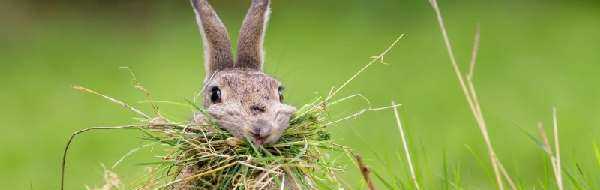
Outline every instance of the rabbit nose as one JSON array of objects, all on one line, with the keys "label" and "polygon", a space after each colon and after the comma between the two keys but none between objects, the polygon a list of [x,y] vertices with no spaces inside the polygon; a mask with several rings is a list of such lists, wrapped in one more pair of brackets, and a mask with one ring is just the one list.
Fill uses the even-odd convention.
[{"label": "rabbit nose", "polygon": [[266,111],[266,107],[262,105],[252,105],[254,106],[250,106],[250,111],[254,114],[258,114],[265,113]]},{"label": "rabbit nose", "polygon": [[261,119],[260,119],[255,122],[254,123],[251,131],[250,131],[254,137],[255,138],[258,140],[259,139],[263,139],[267,137],[271,134],[271,130],[273,126],[272,127],[271,123],[265,120]]}]

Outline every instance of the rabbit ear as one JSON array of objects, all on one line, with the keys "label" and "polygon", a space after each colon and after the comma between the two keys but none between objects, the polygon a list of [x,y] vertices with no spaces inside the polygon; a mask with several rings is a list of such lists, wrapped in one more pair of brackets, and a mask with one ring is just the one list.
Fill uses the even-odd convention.
[{"label": "rabbit ear", "polygon": [[228,31],[214,10],[206,0],[191,0],[192,5],[196,14],[197,23],[202,35],[203,41],[205,62],[206,74],[206,78],[208,78],[215,72],[233,67],[233,60],[231,48],[231,42],[228,35]]},{"label": "rabbit ear", "polygon": [[264,61],[263,54],[263,46],[264,36],[270,12],[270,0],[252,0],[252,3],[241,28],[238,44],[238,53],[236,67],[239,68],[247,68],[251,69],[262,70],[262,66]]}]

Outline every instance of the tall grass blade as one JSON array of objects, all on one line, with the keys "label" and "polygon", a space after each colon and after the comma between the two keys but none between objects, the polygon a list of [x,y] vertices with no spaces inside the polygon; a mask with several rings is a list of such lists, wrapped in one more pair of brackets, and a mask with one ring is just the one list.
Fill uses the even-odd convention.
[{"label": "tall grass blade", "polygon": [[600,149],[599,149],[597,144],[595,142],[594,147],[594,149],[596,160],[598,167],[600,167]]},{"label": "tall grass blade", "polygon": [[574,176],[568,171],[564,171],[564,172],[567,177],[567,178],[571,183],[574,187],[575,189],[580,190],[584,190],[584,189],[580,184],[578,180],[577,180],[575,176]]},{"label": "tall grass blade", "polygon": [[[478,125],[487,148],[489,157],[494,173],[497,185],[499,190],[504,190],[504,184],[502,177],[507,181],[513,190],[517,189],[509,175],[499,167],[501,164],[497,157],[492,144],[484,117],[482,113],[473,83],[470,78],[474,74],[470,72],[465,81],[465,76],[461,71],[455,57],[454,52],[440,9],[436,0],[428,0],[435,13],[444,41],[453,69],[457,77],[466,99]],[[476,56],[479,46],[479,30],[477,30],[475,44],[472,53],[472,57],[471,68],[474,68]]]},{"label": "tall grass blade", "polygon": [[412,159],[410,155],[410,151],[408,147],[408,144],[402,123],[400,117],[396,102],[392,102],[392,106],[393,108],[397,126],[399,130],[400,133],[404,151],[411,176],[411,179],[416,190],[420,190],[420,187],[417,178],[414,166]]},{"label": "tall grass blade", "polygon": [[382,176],[384,175],[380,175],[377,171],[373,170],[371,171],[376,178],[383,183],[383,184],[386,188],[390,190],[393,190],[398,189],[394,187],[389,181],[385,179],[386,178]]},{"label": "tall grass blade", "polygon": [[562,171],[561,163],[560,148],[559,137],[558,126],[558,122],[557,109],[553,107],[553,131],[554,135],[555,155],[555,160],[557,187],[558,185],[559,190],[564,190],[564,188],[561,169]]}]

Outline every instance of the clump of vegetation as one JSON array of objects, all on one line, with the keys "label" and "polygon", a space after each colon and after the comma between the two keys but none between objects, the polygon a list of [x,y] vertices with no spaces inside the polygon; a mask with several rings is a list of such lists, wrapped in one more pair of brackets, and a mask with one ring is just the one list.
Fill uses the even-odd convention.
[{"label": "clump of vegetation", "polygon": [[[336,186],[340,184],[336,175],[342,169],[329,159],[328,153],[335,151],[343,153],[350,150],[346,147],[333,143],[327,128],[328,122],[326,108],[327,104],[324,100],[318,99],[312,103],[303,106],[291,120],[290,125],[277,143],[263,146],[254,144],[248,139],[238,139],[212,121],[205,125],[199,125],[192,122],[173,122],[161,116],[160,111],[157,117],[151,117],[139,110],[123,102],[95,91],[77,85],[75,89],[84,92],[98,95],[131,111],[143,117],[141,124],[115,127],[100,127],[84,129],[73,134],[66,147],[63,162],[63,179],[67,151],[72,141],[77,135],[91,130],[116,129],[136,129],[144,132],[144,139],[155,145],[166,147],[166,155],[160,156],[161,160],[153,170],[153,175],[142,185],[143,189],[162,189],[172,187],[182,183],[193,183],[195,187],[202,189],[260,189],[269,188],[274,184],[283,185],[292,181],[301,189],[318,189],[325,186]],[[182,170],[193,166],[197,172],[184,178],[177,176]],[[142,86],[136,83],[137,88],[147,92]],[[201,108],[196,107],[198,113],[205,113]],[[208,114],[204,115],[209,118]]]},{"label": "clump of vegetation", "polygon": [[[368,99],[359,94],[337,99],[336,95],[368,68],[376,63],[384,63],[384,57],[405,36],[401,34],[386,50],[379,54],[341,85],[334,89],[325,97],[321,97],[301,107],[290,121],[290,125],[276,144],[261,146],[255,145],[248,139],[237,139],[217,125],[204,110],[190,101],[189,106],[194,107],[196,112],[203,114],[210,121],[205,125],[194,124],[190,121],[174,122],[163,116],[148,90],[138,82],[134,73],[127,68],[133,79],[133,86],[142,92],[153,105],[154,117],[122,101],[87,88],[79,86],[73,88],[79,91],[99,96],[140,116],[140,124],[111,127],[92,127],[75,132],[68,141],[64,151],[61,174],[61,189],[64,189],[64,183],[67,153],[72,142],[79,135],[86,132],[97,130],[132,129],[142,131],[150,145],[159,145],[166,148],[165,155],[159,156],[161,161],[147,171],[148,180],[138,185],[135,189],[168,189],[182,183],[193,182],[194,188],[203,189],[272,189],[273,185],[282,186],[288,183],[299,189],[327,189],[349,187],[338,176],[344,169],[337,164],[331,153],[336,152],[346,156],[360,158],[348,148],[333,142],[327,128],[340,122],[355,118],[369,111],[379,111],[399,107],[395,104],[387,107],[372,108]],[[328,118],[328,108],[354,98],[362,98],[369,106],[345,117],[335,119]],[[194,174],[184,177],[178,176],[184,169],[195,166]],[[358,165],[363,171],[366,167],[359,160]],[[121,158],[115,165],[119,164],[125,158]],[[134,149],[126,157],[138,150]],[[367,178],[368,172],[362,171]]]},{"label": "clump of vegetation", "polygon": [[152,133],[147,133],[148,140],[169,146],[168,154],[163,157],[164,163],[162,167],[167,171],[163,173],[177,175],[184,169],[190,167],[198,167],[193,171],[199,171],[185,178],[179,178],[172,176],[160,187],[164,187],[193,181],[194,187],[201,189],[264,189],[273,184],[283,185],[287,182],[293,181],[302,189],[318,189],[318,186],[336,183],[335,171],[340,169],[323,157],[327,151],[343,151],[347,149],[332,142],[325,124],[325,110],[321,105],[309,104],[304,106],[296,117],[292,119],[289,128],[276,144],[262,146],[253,144],[249,139],[237,139],[214,123],[200,126],[189,123],[181,125],[169,123],[162,123],[159,118],[159,123],[147,123],[151,127],[159,127],[160,129]]}]

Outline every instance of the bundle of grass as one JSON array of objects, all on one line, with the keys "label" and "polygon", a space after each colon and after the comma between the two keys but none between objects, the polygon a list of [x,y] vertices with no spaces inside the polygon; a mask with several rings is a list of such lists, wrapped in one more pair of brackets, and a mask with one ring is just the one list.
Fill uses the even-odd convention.
[{"label": "bundle of grass", "polygon": [[163,157],[165,163],[162,167],[166,174],[176,174],[189,173],[185,177],[177,176],[167,176],[171,179],[159,187],[175,187],[192,186],[196,189],[260,189],[271,188],[275,185],[279,186],[292,185],[299,189],[317,189],[321,186],[337,183],[334,174],[341,169],[324,159],[324,152],[333,151],[346,151],[345,147],[333,143],[326,129],[325,120],[325,109],[319,105],[309,104],[302,108],[300,114],[291,120],[290,126],[277,143],[263,146],[253,144],[249,139],[237,139],[214,123],[206,125],[194,125],[190,123],[179,125],[166,122],[160,119],[147,124],[151,127],[159,127],[158,133],[148,133],[148,140],[169,146],[169,154]]},{"label": "bundle of grass", "polygon": [[[141,117],[139,124],[113,127],[98,127],[88,128],[75,132],[68,141],[64,151],[61,174],[61,190],[64,189],[64,183],[67,153],[72,142],[80,134],[95,130],[134,129],[143,132],[149,146],[167,147],[163,156],[159,156],[161,160],[145,175],[149,178],[133,189],[277,189],[281,188],[292,189],[337,189],[349,186],[340,179],[339,174],[343,169],[337,164],[331,153],[335,152],[352,157],[350,149],[333,142],[327,128],[340,122],[355,118],[369,111],[379,111],[398,107],[398,105],[377,108],[373,108],[367,99],[359,94],[338,99],[334,99],[338,93],[374,63],[383,63],[384,57],[405,35],[398,37],[383,53],[372,57],[372,60],[341,85],[333,90],[324,98],[318,98],[314,101],[301,107],[290,121],[290,126],[276,143],[262,146],[253,144],[249,139],[238,139],[212,121],[207,113],[190,101],[189,104],[196,112],[203,113],[208,120],[206,125],[199,125],[192,122],[174,122],[163,116],[147,90],[138,82],[134,74],[128,69],[133,77],[134,87],[142,92],[153,106],[154,117],[122,101],[81,86],[75,86],[74,89],[99,96],[132,112]],[[369,106],[343,118],[333,120],[327,117],[329,107],[354,98],[363,98]],[[127,156],[138,150],[134,148]],[[125,158],[121,158],[115,165],[121,162]]]},{"label": "bundle of grass", "polygon": [[[327,130],[326,106],[331,105],[320,99],[302,107],[290,122],[290,126],[285,132],[277,143],[262,146],[254,144],[249,139],[238,139],[209,119],[209,124],[199,125],[192,122],[172,122],[159,114],[155,117],[151,117],[136,108],[116,99],[80,86],[75,86],[76,90],[101,96],[114,103],[118,104],[143,117],[140,124],[115,127],[100,127],[84,129],[73,134],[66,147],[63,162],[63,179],[67,151],[74,137],[84,132],[93,130],[114,129],[136,129],[144,132],[144,139],[148,141],[150,145],[159,145],[166,148],[166,155],[160,156],[160,160],[154,170],[160,175],[152,175],[147,181],[140,185],[138,189],[191,189],[214,189],[271,189],[275,186],[285,186],[300,189],[321,189],[325,187],[340,186],[336,173],[343,170],[326,157],[329,152],[347,152],[349,148],[333,143]],[[147,92],[141,85],[135,84],[137,88]],[[195,107],[199,113],[205,113],[201,108]],[[189,175],[183,177],[179,174],[186,173],[186,169]],[[211,118],[206,113],[204,117]]]}]

